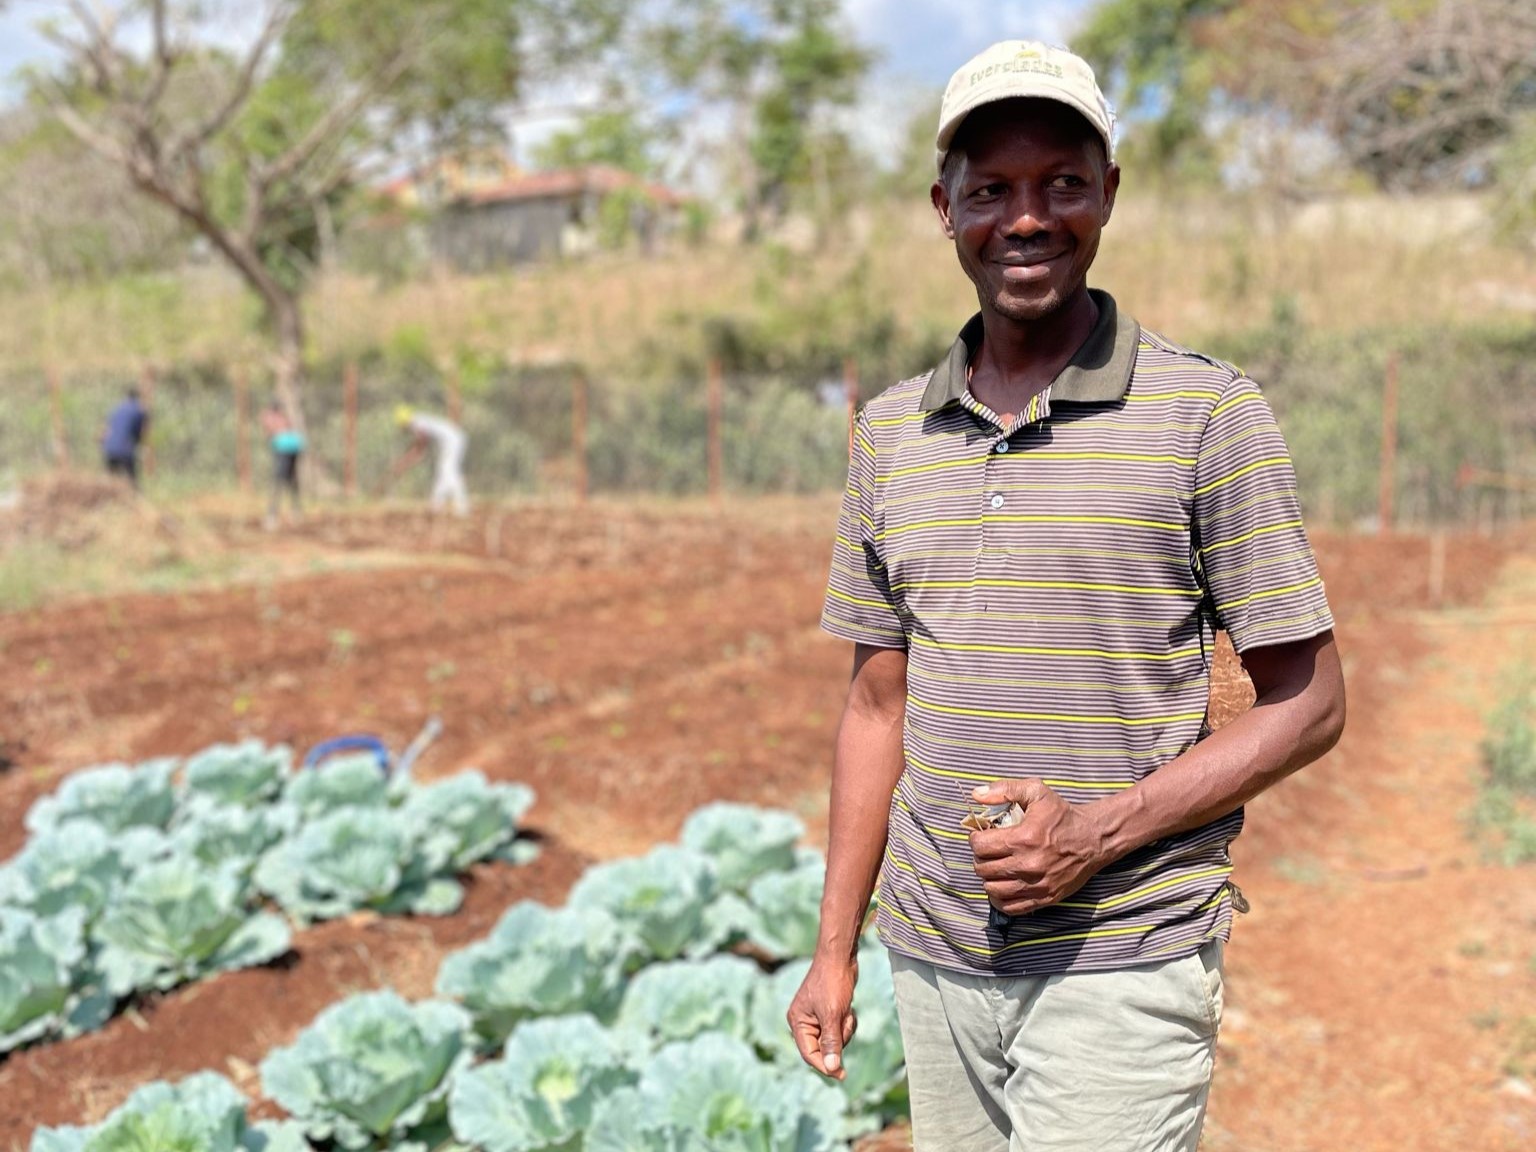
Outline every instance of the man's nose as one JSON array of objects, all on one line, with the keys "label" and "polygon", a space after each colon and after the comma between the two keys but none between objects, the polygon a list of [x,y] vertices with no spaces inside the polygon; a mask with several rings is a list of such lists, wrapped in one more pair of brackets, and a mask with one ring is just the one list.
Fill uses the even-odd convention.
[{"label": "man's nose", "polygon": [[1009,199],[1004,217],[1005,235],[1017,237],[1026,237],[1042,232],[1050,231],[1052,222],[1047,200],[1034,189],[1018,189]]}]

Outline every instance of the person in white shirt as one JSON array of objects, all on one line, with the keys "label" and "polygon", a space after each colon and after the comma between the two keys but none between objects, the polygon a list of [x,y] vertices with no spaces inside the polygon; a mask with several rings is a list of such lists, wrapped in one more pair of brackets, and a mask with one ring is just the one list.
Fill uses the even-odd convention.
[{"label": "person in white shirt", "polygon": [[411,435],[411,444],[396,463],[390,478],[394,479],[411,467],[431,449],[434,454],[435,468],[429,506],[435,510],[450,506],[456,516],[468,515],[469,500],[463,469],[467,438],[462,428],[446,418],[417,412],[408,406],[402,405],[395,410],[396,422],[402,431]]}]

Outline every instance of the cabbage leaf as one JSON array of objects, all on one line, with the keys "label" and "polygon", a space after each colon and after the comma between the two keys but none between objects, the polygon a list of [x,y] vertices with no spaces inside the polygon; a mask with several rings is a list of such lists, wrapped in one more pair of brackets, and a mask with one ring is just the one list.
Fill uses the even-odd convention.
[{"label": "cabbage leaf", "polygon": [[610,913],[632,932],[652,957],[668,961],[686,953],[701,954],[710,951],[719,940],[705,914],[715,890],[714,868],[709,858],[691,849],[664,843],[643,856],[606,862],[589,868],[570,891],[569,905],[598,908]]},{"label": "cabbage leaf", "polygon": [[[533,789],[520,784],[490,784],[478,770],[468,770],[432,784],[411,788],[400,809],[428,866],[435,871],[461,872],[477,861],[497,856],[514,857],[512,847],[518,831],[518,823],[534,801]],[[520,863],[528,857],[519,851],[515,856]]]},{"label": "cabbage leaf", "polygon": [[151,760],[135,767],[124,764],[111,764],[76,772],[66,778],[55,793],[36,800],[23,821],[31,833],[64,826],[78,820],[89,820],[113,834],[135,827],[166,828],[176,807],[172,778],[177,766],[173,759]]},{"label": "cabbage leaf", "polygon": [[577,1014],[524,1021],[511,1033],[501,1059],[475,1068],[457,1077],[450,1094],[450,1120],[456,1138],[486,1152],[549,1152],[570,1147],[588,1126],[599,1101],[638,1078],[630,1069],[632,1055],[623,1043],[588,1014]]},{"label": "cabbage leaf", "polygon": [[843,1094],[808,1069],[793,1072],[760,1062],[746,1043],[723,1034],[709,1033],[663,1048],[646,1064],[637,1087],[617,1090],[599,1106],[586,1139],[585,1152],[832,1152],[843,1149]]},{"label": "cabbage leaf", "polygon": [[795,844],[805,833],[805,826],[798,818],[787,812],[748,805],[721,802],[696,809],[685,821],[680,838],[683,845],[709,857],[715,865],[719,886],[725,890],[742,893],[752,880],[765,873],[790,870],[795,864]]},{"label": "cabbage leaf", "polygon": [[291,1047],[275,1049],[260,1064],[263,1093],[283,1107],[314,1141],[332,1141],[343,1149],[364,1149],[385,1141],[395,1145],[444,1120],[451,1079],[470,1059],[468,1014],[457,1006],[436,1000],[408,1004],[396,992],[385,990],[351,997],[324,1010]]},{"label": "cabbage leaf", "polygon": [[749,1036],[749,1007],[756,989],[765,978],[755,963],[740,956],[720,955],[697,961],[675,961],[649,965],[634,976],[627,987],[616,1024],[618,1029],[661,1043],[688,1039],[703,1032],[720,1031],[746,1040]]},{"label": "cabbage leaf", "polygon": [[74,990],[77,969],[85,958],[84,915],[80,910],[67,910],[46,918],[21,909],[0,907],[0,1054],[55,1031],[69,1031],[69,1015],[77,1000]]},{"label": "cabbage leaf", "polygon": [[406,911],[439,915],[455,911],[463,895],[460,886],[452,879],[434,876],[415,850],[413,839],[400,813],[391,808],[343,808],[311,821],[272,848],[259,860],[254,873],[255,883],[299,923],[334,918],[357,909],[371,908],[388,915]]},{"label": "cabbage leaf", "polygon": [[178,856],[144,867],[133,876],[93,930],[93,938],[99,949],[95,959],[107,992],[119,998],[143,989],[165,990],[210,972],[263,964],[288,950],[291,940],[290,928],[278,915],[253,911],[249,884],[233,865],[211,871],[196,860]]},{"label": "cabbage leaf", "polygon": [[89,1127],[41,1128],[34,1133],[30,1152],[310,1152],[297,1126],[290,1124],[247,1124],[245,1098],[227,1079],[213,1072],[201,1072],[175,1084],[156,1081],[137,1090],[101,1124]]},{"label": "cabbage leaf", "polygon": [[510,907],[489,937],[447,957],[438,971],[435,994],[460,1001],[473,1017],[477,1034],[490,1044],[502,1041],[519,1021],[534,1016],[587,1012],[603,1020],[611,1017],[618,1005],[627,965],[637,946],[616,919],[599,909],[569,906],[555,910],[528,900]]},{"label": "cabbage leaf", "polygon": [[188,799],[196,798],[213,801],[221,805],[247,806],[268,804],[281,794],[285,783],[293,773],[291,750],[284,746],[268,747],[255,740],[234,744],[217,744],[203,750],[188,760],[183,775],[183,794]]}]

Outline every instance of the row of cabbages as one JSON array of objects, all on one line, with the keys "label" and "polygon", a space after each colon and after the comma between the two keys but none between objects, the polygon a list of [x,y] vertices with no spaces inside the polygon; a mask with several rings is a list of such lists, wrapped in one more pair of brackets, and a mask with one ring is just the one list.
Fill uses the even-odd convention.
[{"label": "row of cabbages", "polygon": [[19,854],[0,868],[0,1053],[42,1038],[77,1034],[103,1025],[124,999],[140,991],[165,990],[208,973],[265,963],[291,948],[291,927],[365,908],[385,913],[447,914],[458,908],[463,893],[455,876],[473,862],[492,857],[525,860],[532,850],[516,829],[534,794],[522,785],[491,785],[479,772],[466,772],[435,784],[417,785],[405,775],[386,777],[372,757],[340,758],[309,771],[295,771],[288,748],[250,743],[212,747],[186,761],[156,760],[136,766],[110,765],[74,773],[55,794],[38,800],[25,817],[30,839]]},{"label": "row of cabbages", "polygon": [[[414,1152],[834,1152],[904,1109],[904,1065],[885,950],[872,942],[860,949],[859,1031],[842,1084],[825,1081],[804,1066],[785,1026],[785,1011],[807,968],[822,879],[821,859],[793,848],[804,828],[790,815],[729,804],[696,811],[685,826],[682,845],[588,869],[559,910],[525,901],[510,908],[490,937],[446,958],[437,977],[437,999],[411,1004],[389,990],[355,996],[326,1009],[290,1047],[274,1050],[260,1065],[262,1089],[292,1120],[258,1133],[228,1119],[199,1118],[214,1074],[142,1090],[99,1129],[40,1130],[31,1152],[125,1152],[136,1145],[108,1141],[102,1133],[132,1110],[156,1109],[164,1130],[208,1132],[177,1147],[188,1152],[291,1151],[307,1147]],[[167,1110],[166,1092],[197,1098]],[[722,949],[743,948],[765,963]],[[798,958],[776,966],[767,956]]]}]

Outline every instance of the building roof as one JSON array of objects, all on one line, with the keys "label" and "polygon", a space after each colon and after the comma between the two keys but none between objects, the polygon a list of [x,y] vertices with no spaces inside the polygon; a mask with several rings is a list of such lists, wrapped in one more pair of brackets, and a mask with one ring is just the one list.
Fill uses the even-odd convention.
[{"label": "building roof", "polygon": [[604,165],[582,167],[524,174],[499,183],[473,189],[453,198],[452,202],[460,205],[475,206],[545,199],[565,199],[588,194],[605,195],[629,189],[639,189],[660,205],[675,206],[685,203],[687,197],[662,185],[649,182],[627,171]]}]

